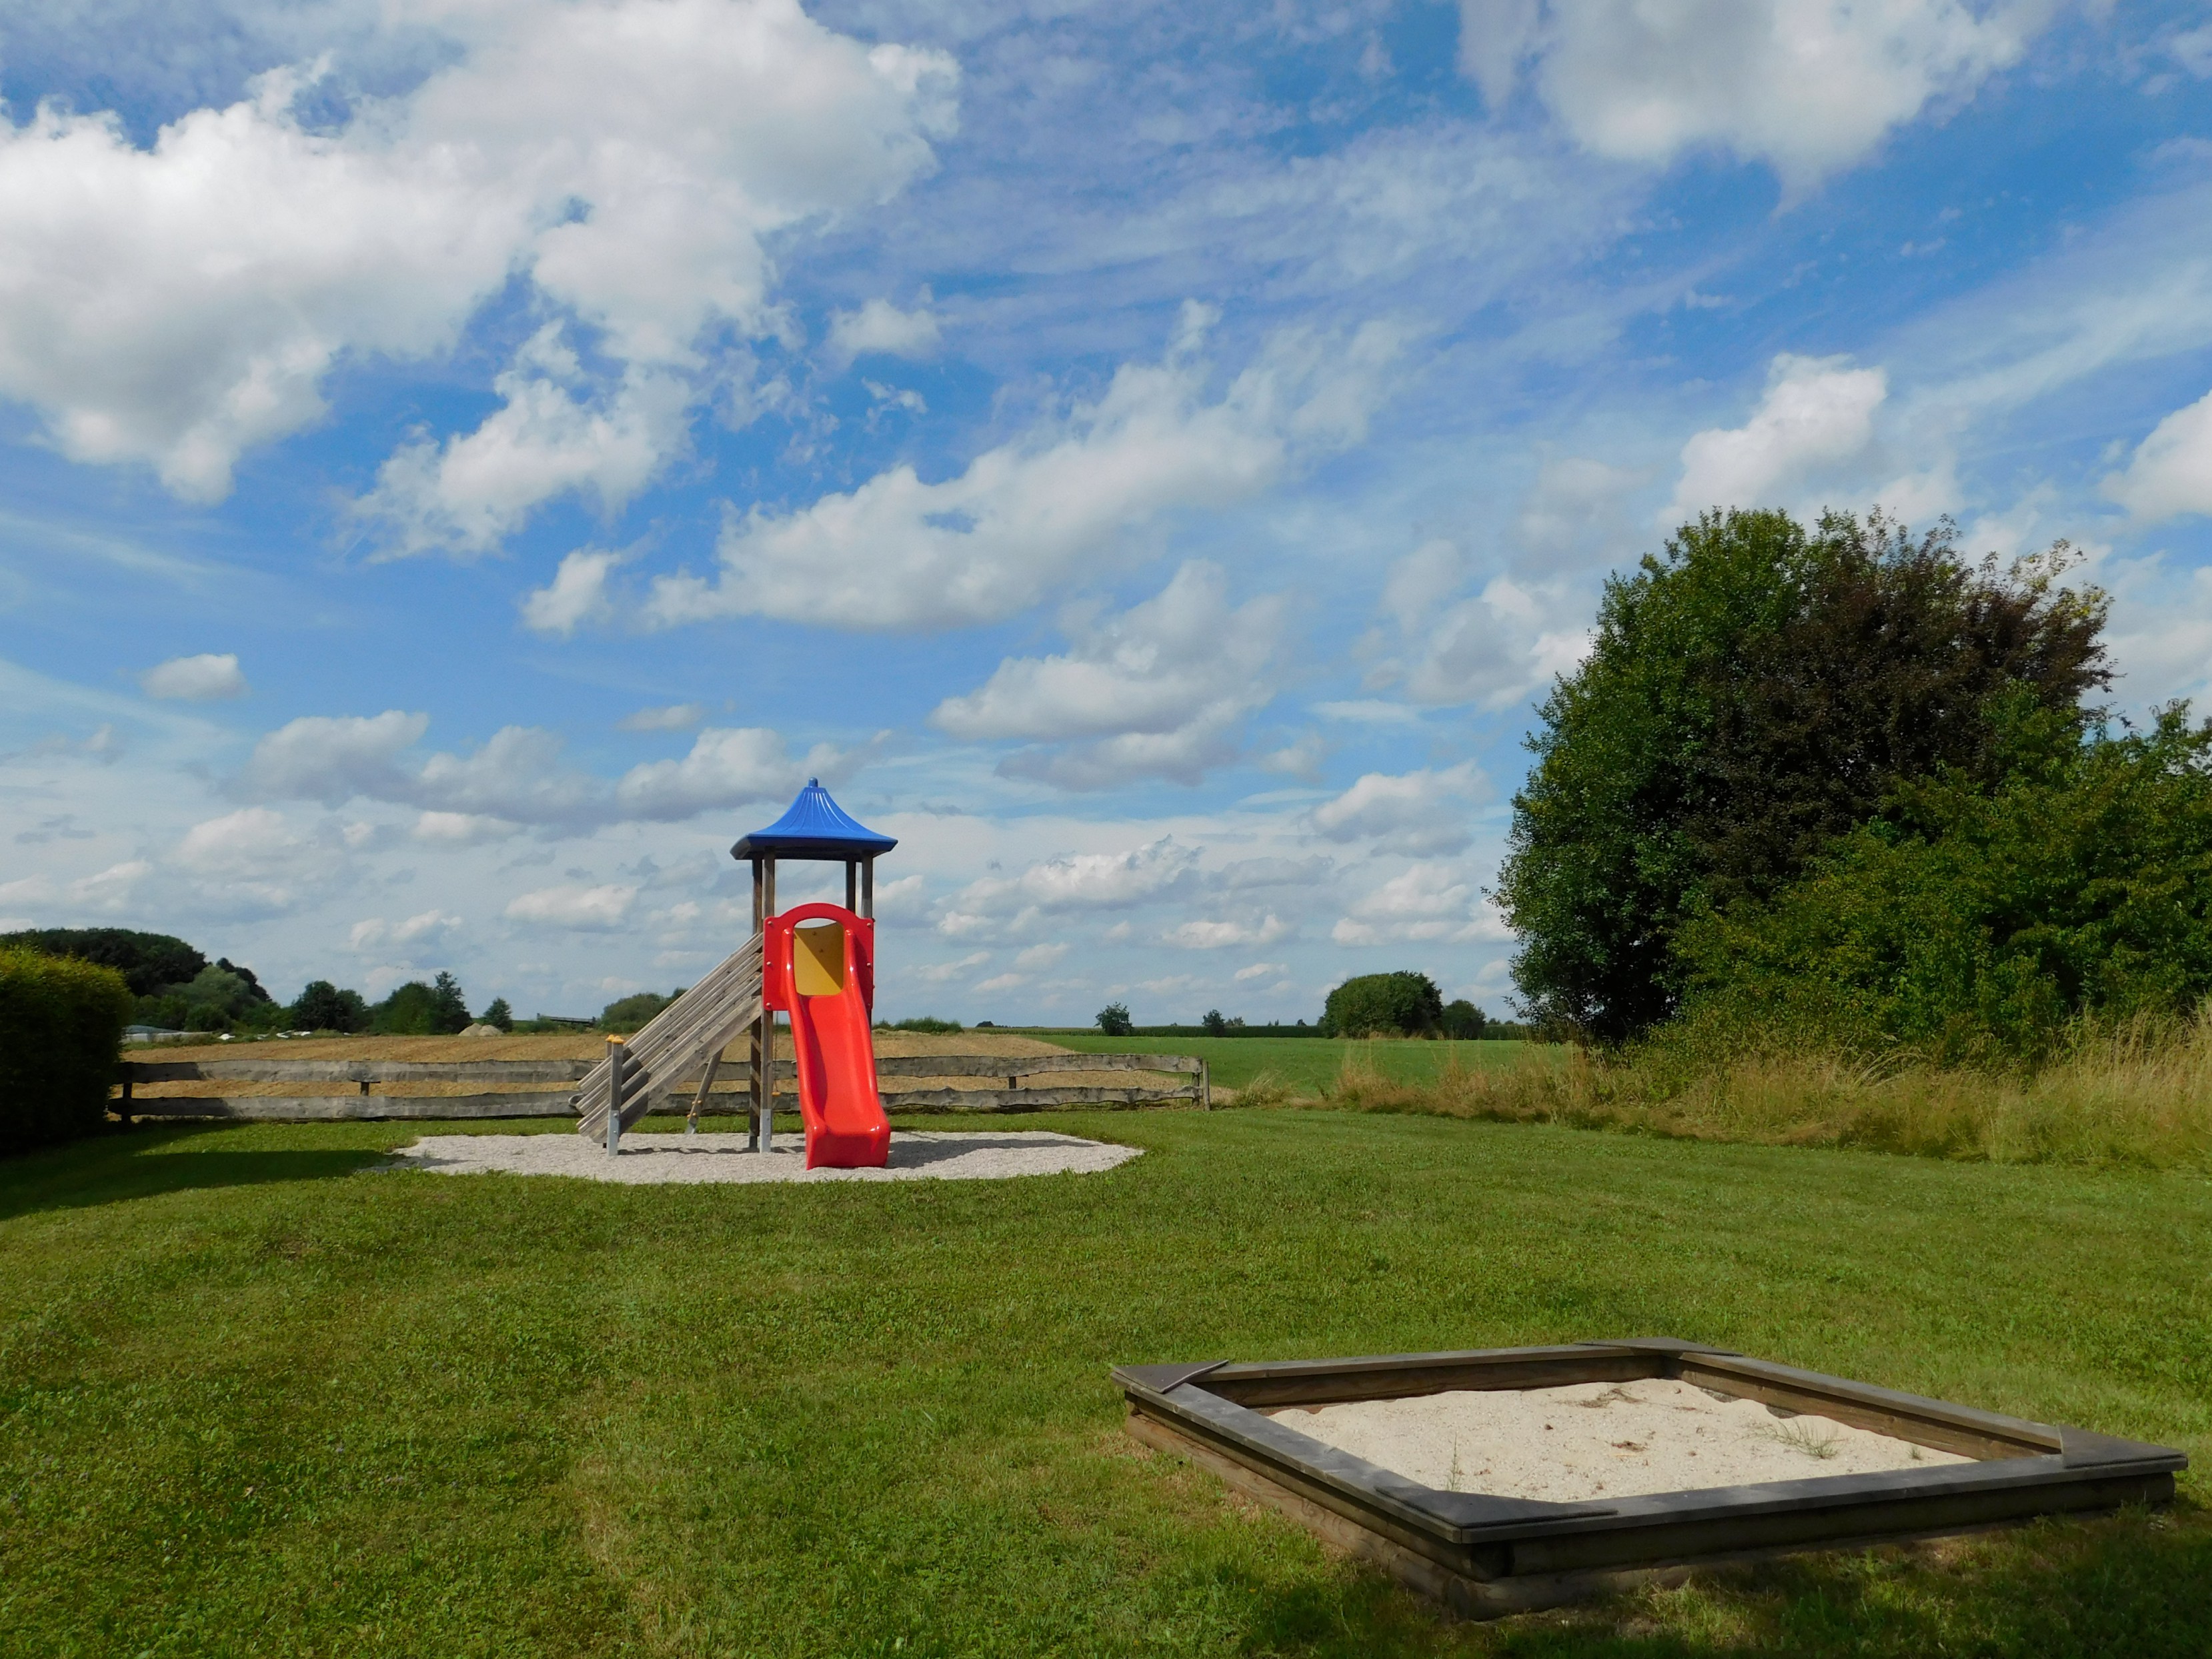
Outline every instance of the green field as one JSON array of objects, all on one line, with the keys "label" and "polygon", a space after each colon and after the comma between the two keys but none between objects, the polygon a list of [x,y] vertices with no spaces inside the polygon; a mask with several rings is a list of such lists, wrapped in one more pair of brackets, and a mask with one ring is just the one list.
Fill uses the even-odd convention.
[{"label": "green field", "polygon": [[1335,1080],[1348,1059],[1401,1082],[1426,1083],[1448,1064],[1486,1067],[1529,1062],[1556,1063],[1566,1052],[1560,1046],[1513,1041],[1339,1040],[1316,1038],[1110,1037],[1097,1033],[1041,1030],[1007,1031],[1008,1035],[1030,1036],[1085,1053],[1158,1053],[1194,1055],[1206,1060],[1212,1082],[1224,1088],[1242,1089],[1264,1071],[1302,1094],[1316,1095]]},{"label": "green field", "polygon": [[1130,1142],[1147,1154],[1112,1174],[991,1182],[655,1188],[372,1170],[411,1129],[374,1124],[143,1129],[0,1165],[0,1649],[8,1655],[2201,1655],[2212,1622],[2212,1524],[2195,1474],[2173,1511],[1984,1536],[1925,1554],[1837,1555],[1566,1614],[1462,1627],[1201,1475],[1127,1441],[1105,1369],[1115,1361],[1328,1355],[1669,1334],[1978,1405],[2212,1452],[2212,1183],[2171,1175],[2088,1173],[1320,1111],[1055,1116],[1049,1125]]}]

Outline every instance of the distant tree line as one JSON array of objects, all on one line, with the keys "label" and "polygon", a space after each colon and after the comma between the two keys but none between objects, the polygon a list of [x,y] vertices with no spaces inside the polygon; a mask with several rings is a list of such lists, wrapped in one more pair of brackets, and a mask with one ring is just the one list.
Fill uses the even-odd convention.
[{"label": "distant tree line", "polygon": [[1328,995],[1318,1023],[1250,1024],[1242,1017],[1226,1017],[1218,1009],[1208,1009],[1196,1025],[1136,1025],[1126,1002],[1111,1002],[1096,1015],[1095,1024],[1103,1035],[1118,1036],[1218,1036],[1402,1037],[1462,1040],[1528,1040],[1539,1034],[1527,1024],[1494,1019],[1464,998],[1447,1003],[1431,976],[1417,971],[1405,970],[1352,977],[1336,987]]}]

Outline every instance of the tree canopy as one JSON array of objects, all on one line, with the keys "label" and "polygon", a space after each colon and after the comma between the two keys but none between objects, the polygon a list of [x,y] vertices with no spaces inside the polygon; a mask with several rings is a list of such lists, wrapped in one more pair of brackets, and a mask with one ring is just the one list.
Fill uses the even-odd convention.
[{"label": "tree canopy", "polygon": [[167,988],[190,982],[209,965],[206,957],[183,939],[172,936],[127,928],[33,929],[0,935],[0,946],[16,946],[47,955],[72,957],[118,970],[134,997],[157,995]]},{"label": "tree canopy", "polygon": [[1357,1037],[1377,1035],[1426,1035],[1439,1029],[1446,1013],[1441,993],[1429,975],[1412,970],[1354,976],[1329,991],[1325,1003],[1322,1029],[1325,1036]]},{"label": "tree canopy", "polygon": [[2079,736],[2098,715],[2083,700],[2110,683],[2101,635],[2107,605],[2102,593],[2061,585],[2071,557],[2063,546],[2005,569],[1962,560],[1948,522],[1917,538],[1883,517],[1829,514],[1809,530],[1781,511],[1708,513],[1605,588],[1590,655],[1554,686],[1528,742],[1537,762],[1518,795],[1498,898],[1522,942],[1514,975],[1532,1016],[1608,1039],[1632,1036],[1673,1013],[1686,985],[1677,940],[1690,918],[1743,901],[1763,901],[1800,876],[1832,842],[1875,816],[1899,781],[1939,772],[1986,785],[1998,769],[1996,709],[2015,692]]}]

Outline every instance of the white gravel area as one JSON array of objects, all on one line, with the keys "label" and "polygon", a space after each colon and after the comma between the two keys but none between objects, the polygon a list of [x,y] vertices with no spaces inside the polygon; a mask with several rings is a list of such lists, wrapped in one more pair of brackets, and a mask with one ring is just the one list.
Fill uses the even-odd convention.
[{"label": "white gravel area", "polygon": [[1565,1502],[1954,1464],[1972,1460],[1816,1416],[1778,1417],[1757,1401],[1719,1398],[1680,1380],[1644,1379],[1624,1383],[1595,1382],[1531,1390],[1455,1391],[1417,1397],[1284,1408],[1269,1413],[1284,1425],[1434,1489]]},{"label": "white gravel area", "polygon": [[1140,1150],[1047,1132],[894,1132],[884,1169],[805,1169],[803,1133],[777,1133],[769,1155],[747,1152],[743,1133],[632,1133],[623,1139],[619,1153],[611,1158],[603,1145],[569,1133],[428,1136],[396,1152],[393,1167],[445,1174],[497,1173],[568,1176],[630,1184],[870,1182],[929,1179],[971,1180],[1108,1170],[1139,1156]]}]

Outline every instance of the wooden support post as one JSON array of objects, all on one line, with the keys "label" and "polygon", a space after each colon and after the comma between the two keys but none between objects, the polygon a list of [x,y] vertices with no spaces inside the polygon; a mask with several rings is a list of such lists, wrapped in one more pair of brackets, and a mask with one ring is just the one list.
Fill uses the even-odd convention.
[{"label": "wooden support post", "polygon": [[606,1150],[611,1156],[618,1154],[622,1127],[622,1114],[627,1053],[625,1042],[621,1036],[611,1036],[606,1039],[609,1069],[609,1102],[607,1120]]},{"label": "wooden support post", "polygon": [[849,860],[845,861],[845,888],[844,908],[849,911],[857,911],[858,861]]},{"label": "wooden support post", "polygon": [[687,1117],[686,1136],[696,1136],[701,1112],[708,1101],[721,1061],[721,1051],[718,1048],[708,1059],[704,1073]]},{"label": "wooden support post", "polygon": [[126,1068],[122,1073],[120,1082],[120,1097],[118,1114],[120,1123],[126,1127],[131,1125],[132,1115],[131,1109],[133,1089],[132,1073]]},{"label": "wooden support post", "polygon": [[858,913],[865,919],[872,919],[873,881],[873,871],[874,859],[872,855],[861,861],[861,878],[860,901]]},{"label": "wooden support post", "polygon": [[1208,1111],[1212,1109],[1210,1083],[1210,1073],[1207,1063],[1202,1057],[1200,1061],[1199,1083],[1198,1086],[1201,1109]]},{"label": "wooden support post", "polygon": [[[775,1014],[766,1006],[764,996],[757,1028],[759,1062],[755,1076],[754,1149],[764,1155],[772,1151],[774,1100]],[[771,857],[760,860],[763,934],[766,920],[776,914],[776,861]],[[763,937],[763,989],[768,969]]]}]

